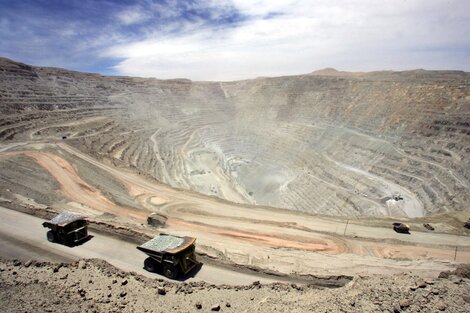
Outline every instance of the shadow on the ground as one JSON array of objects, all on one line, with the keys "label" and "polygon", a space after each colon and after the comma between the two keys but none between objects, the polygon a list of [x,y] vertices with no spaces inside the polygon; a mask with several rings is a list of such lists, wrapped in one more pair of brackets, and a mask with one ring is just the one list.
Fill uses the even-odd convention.
[{"label": "shadow on the ground", "polygon": [[198,264],[185,275],[182,275],[176,279],[174,280],[181,281],[186,281],[187,279],[195,277],[197,274],[201,269],[204,263],[200,262]]},{"label": "shadow on the ground", "polygon": [[79,241],[74,243],[64,244],[66,246],[71,248],[75,247],[80,246],[91,240],[91,239],[95,237],[92,235],[88,235],[87,237]]},{"label": "shadow on the ground", "polygon": [[[187,280],[196,276],[197,274],[201,269],[204,263],[200,262],[192,268],[189,272],[184,275],[180,275],[176,278],[171,280],[183,282]],[[158,266],[155,270],[156,271],[150,271],[143,267],[143,269],[151,273],[160,275],[164,277],[165,277],[162,266]]]}]

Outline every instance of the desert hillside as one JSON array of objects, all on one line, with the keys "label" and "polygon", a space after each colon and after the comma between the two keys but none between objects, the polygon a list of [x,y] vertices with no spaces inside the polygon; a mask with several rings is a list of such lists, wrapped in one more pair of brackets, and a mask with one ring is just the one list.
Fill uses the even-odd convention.
[{"label": "desert hillside", "polygon": [[[2,58],[0,62],[0,140],[5,143],[62,140],[83,152],[119,167],[127,168],[172,186],[240,203],[262,205],[330,215],[418,217],[431,214],[468,210],[470,173],[470,100],[469,73],[454,71],[425,71],[350,73],[327,69],[306,75],[257,79],[232,82],[195,82],[183,79],[165,80],[124,77],[110,77],[51,68],[34,67]],[[4,170],[0,178],[4,182],[9,179]]]},{"label": "desert hillside", "polygon": [[443,272],[437,279],[424,279],[415,275],[403,274],[392,276],[379,275],[368,277],[357,277],[345,287],[334,289],[322,288],[312,285],[282,284],[278,283],[264,284],[257,282],[244,286],[211,285],[203,282],[182,284],[147,278],[137,274],[122,271],[101,260],[94,259],[68,263],[52,263],[31,261],[21,262],[0,260],[0,297],[3,309],[9,312],[48,312],[55,311],[78,312],[210,312],[218,311],[223,312],[440,312],[467,312],[470,308],[470,268],[464,265],[452,272]]}]

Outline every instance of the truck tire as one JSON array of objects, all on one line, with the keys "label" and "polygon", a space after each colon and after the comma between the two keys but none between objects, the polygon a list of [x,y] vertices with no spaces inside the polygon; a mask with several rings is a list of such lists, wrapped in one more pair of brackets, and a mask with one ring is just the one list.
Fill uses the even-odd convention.
[{"label": "truck tire", "polygon": [[174,279],[178,276],[179,273],[177,268],[175,266],[167,264],[166,263],[163,267],[163,273],[167,278]]},{"label": "truck tire", "polygon": [[150,272],[156,272],[157,266],[157,265],[156,261],[149,257],[144,261],[144,269]]},{"label": "truck tire", "polygon": [[56,242],[56,237],[53,231],[48,231],[46,235],[47,236],[47,240],[50,242]]}]

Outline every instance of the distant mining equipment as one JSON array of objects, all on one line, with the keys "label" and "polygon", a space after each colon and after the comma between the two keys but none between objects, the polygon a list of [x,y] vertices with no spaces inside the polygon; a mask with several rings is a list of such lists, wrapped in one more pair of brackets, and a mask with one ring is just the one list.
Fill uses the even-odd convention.
[{"label": "distant mining equipment", "polygon": [[167,217],[161,214],[157,213],[152,213],[148,216],[147,220],[147,224],[154,227],[162,227],[166,224],[167,218]]},{"label": "distant mining equipment", "polygon": [[436,229],[431,225],[428,223],[424,223],[423,226],[427,229],[433,231]]},{"label": "distant mining equipment", "polygon": [[410,229],[409,225],[403,223],[395,222],[397,223],[393,223],[393,228],[395,232],[400,233],[410,234]]},{"label": "distant mining equipment", "polygon": [[468,229],[470,229],[470,217],[469,219],[466,223],[465,221],[464,227]]}]

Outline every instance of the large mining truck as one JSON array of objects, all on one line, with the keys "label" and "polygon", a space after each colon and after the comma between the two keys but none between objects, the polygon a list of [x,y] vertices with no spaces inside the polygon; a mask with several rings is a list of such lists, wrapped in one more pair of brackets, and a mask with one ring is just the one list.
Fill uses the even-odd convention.
[{"label": "large mining truck", "polygon": [[393,229],[398,233],[404,233],[409,234],[410,232],[409,233],[410,228],[407,224],[396,222],[397,223],[393,223]]},{"label": "large mining truck", "polygon": [[62,212],[56,216],[52,219],[43,223],[43,227],[51,229],[47,233],[47,240],[51,242],[55,242],[71,246],[75,245],[85,240],[89,237],[87,228],[89,223],[84,217],[76,213],[68,212]]},{"label": "large mining truck", "polygon": [[144,262],[144,268],[150,272],[156,272],[161,270],[162,274],[170,279],[174,279],[181,275],[185,275],[197,265],[199,264],[196,259],[195,250],[195,244],[196,238],[190,237],[182,237],[165,234],[160,234],[136,248],[149,256]]},{"label": "large mining truck", "polygon": [[470,217],[468,221],[464,223],[464,227],[470,229]]}]

